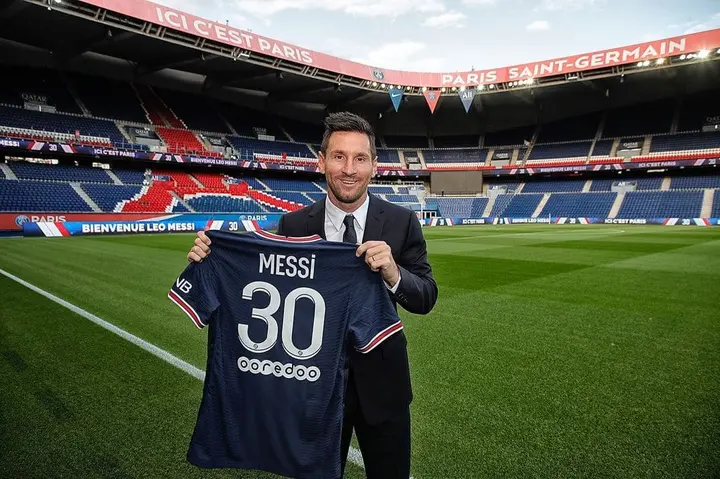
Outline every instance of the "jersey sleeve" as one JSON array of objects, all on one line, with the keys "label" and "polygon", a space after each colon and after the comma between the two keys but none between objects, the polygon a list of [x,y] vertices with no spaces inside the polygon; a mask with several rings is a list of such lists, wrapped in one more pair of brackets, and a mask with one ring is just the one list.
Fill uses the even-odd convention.
[{"label": "jersey sleeve", "polygon": [[386,287],[378,273],[373,273],[369,270],[365,281],[359,281],[357,287],[354,287],[349,309],[349,338],[352,346],[361,353],[367,353],[371,351],[389,337],[403,329],[402,323],[391,301]]},{"label": "jersey sleeve", "polygon": [[212,259],[209,257],[201,263],[190,263],[175,281],[168,293],[168,298],[179,307],[193,322],[197,328],[201,329],[208,325],[213,312],[219,307],[216,288],[216,277]]}]

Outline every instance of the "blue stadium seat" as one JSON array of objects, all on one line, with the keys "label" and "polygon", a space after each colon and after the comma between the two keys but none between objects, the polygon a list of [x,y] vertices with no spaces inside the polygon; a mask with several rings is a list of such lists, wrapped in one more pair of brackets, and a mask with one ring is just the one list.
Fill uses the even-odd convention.
[{"label": "blue stadium seat", "polygon": [[709,149],[720,149],[720,132],[709,132],[707,133],[690,133],[674,135],[664,135],[652,137],[650,152],[664,152]]},{"label": "blue stadium seat", "polygon": [[385,196],[387,200],[394,203],[417,203],[420,201],[416,195],[401,195],[393,194],[391,195],[389,194]]},{"label": "blue stadium seat", "polygon": [[716,218],[720,218],[720,190],[716,190],[714,193],[713,200],[713,205],[711,213],[711,217]]},{"label": "blue stadium seat", "polygon": [[325,198],[326,198],[327,194],[321,192],[317,193],[309,192],[310,193],[306,193],[312,200],[314,202],[321,200]]},{"label": "blue stadium seat", "polygon": [[145,178],[145,174],[144,171],[129,170],[117,169],[112,169],[113,173],[125,184],[130,185],[142,185]]},{"label": "blue stadium seat", "polygon": [[270,188],[273,192],[278,191],[312,192],[316,192],[320,191],[318,187],[308,180],[285,179],[279,178],[272,178],[258,177],[259,180]]},{"label": "blue stadium seat", "polygon": [[613,205],[618,193],[553,193],[541,211],[540,216],[565,217],[590,217],[607,218]]},{"label": "blue stadium seat", "polygon": [[540,194],[519,194],[513,196],[507,207],[502,211],[502,216],[507,217],[518,217],[527,218],[531,217],[544,195]]},{"label": "blue stadium seat", "polygon": [[391,164],[400,166],[401,165],[398,152],[397,150],[386,150],[378,149],[377,152],[378,159],[378,163],[383,164]]},{"label": "blue stadium seat", "polygon": [[507,208],[514,196],[513,194],[503,194],[496,197],[495,202],[491,211],[490,216],[502,216],[506,208]]},{"label": "blue stadium seat", "polygon": [[303,206],[308,205],[312,202],[307,198],[300,192],[276,191],[271,191],[267,194],[269,194],[278,198],[284,200],[296,203]]},{"label": "blue stadium seat", "polygon": [[115,146],[139,150],[150,151],[146,145],[131,145],[118,129],[115,122],[90,118],[79,116],[41,112],[16,108],[0,107],[0,125],[11,127],[74,135],[77,129],[81,135],[108,138]]},{"label": "blue stadium seat", "polygon": [[305,144],[294,143],[275,141],[269,141],[233,136],[227,136],[228,140],[231,144],[238,152],[242,158],[251,157],[253,153],[273,155],[281,155],[284,153],[291,157],[310,158],[316,158]]},{"label": "blue stadium seat", "polygon": [[471,218],[481,218],[488,201],[488,198],[474,198],[452,197],[437,197],[433,199],[436,201],[437,207],[441,216],[446,217]]},{"label": "blue stadium seat", "polygon": [[523,188],[522,193],[542,193],[565,192],[580,192],[583,188],[586,180],[560,180],[558,181],[527,182]]},{"label": "blue stadium seat", "polygon": [[592,152],[592,156],[609,156],[611,152],[613,143],[613,139],[606,139],[602,140],[598,140],[595,144],[595,146]]},{"label": "blue stadium seat", "polygon": [[148,118],[132,86],[128,82],[81,74],[72,74],[69,79],[74,83],[79,96],[82,101],[94,117],[121,120],[140,123],[149,123]]},{"label": "blue stadium seat", "polygon": [[369,185],[369,191],[374,194],[378,195],[383,194],[395,194],[395,190],[391,186],[373,185]]},{"label": "blue stadium seat", "polygon": [[675,217],[688,218],[699,217],[701,212],[703,195],[702,191],[661,191],[639,192],[627,192],[617,217],[621,218],[668,218]]},{"label": "blue stadium seat", "polygon": [[92,212],[91,208],[76,192],[68,183],[45,182],[22,180],[0,180],[0,211],[74,212]]},{"label": "blue stadium seat", "polygon": [[266,211],[260,205],[250,198],[245,197],[241,198],[235,197],[215,195],[204,195],[184,200],[197,212],[250,213],[262,213]]},{"label": "blue stadium seat", "polygon": [[112,184],[112,180],[105,170],[97,168],[79,166],[57,165],[48,165],[19,161],[8,163],[11,169],[19,179],[24,179],[73,182],[101,183]]},{"label": "blue stadium seat", "polygon": [[487,153],[486,149],[473,148],[473,149],[427,150],[423,150],[423,155],[426,163],[483,163],[486,161]]},{"label": "blue stadium seat", "polygon": [[95,184],[91,183],[80,184],[82,188],[88,195],[100,208],[103,212],[113,212],[120,201],[131,199],[143,189],[139,186]]},{"label": "blue stadium seat", "polygon": [[672,177],[670,188],[674,190],[681,189],[697,189],[716,188],[720,188],[720,175],[706,175],[702,176]]}]

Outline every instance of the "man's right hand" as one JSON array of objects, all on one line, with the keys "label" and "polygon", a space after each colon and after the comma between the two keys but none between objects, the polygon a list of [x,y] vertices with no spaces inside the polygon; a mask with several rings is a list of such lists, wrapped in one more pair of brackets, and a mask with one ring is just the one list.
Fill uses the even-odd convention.
[{"label": "man's right hand", "polygon": [[210,247],[211,241],[209,237],[202,230],[197,232],[197,237],[194,242],[194,245],[188,253],[187,258],[189,262],[195,262],[199,263],[210,254]]}]

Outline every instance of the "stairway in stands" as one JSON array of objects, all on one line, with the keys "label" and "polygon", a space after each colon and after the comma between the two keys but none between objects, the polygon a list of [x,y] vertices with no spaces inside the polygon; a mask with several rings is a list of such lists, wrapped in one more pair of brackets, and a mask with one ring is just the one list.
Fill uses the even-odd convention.
[{"label": "stairway in stands", "polygon": [[221,157],[221,154],[207,150],[193,132],[189,131],[183,121],[177,117],[174,113],[155,93],[149,86],[139,84],[135,86],[137,94],[150,122],[156,126],[156,132],[167,145],[169,154],[194,154],[209,157]]}]

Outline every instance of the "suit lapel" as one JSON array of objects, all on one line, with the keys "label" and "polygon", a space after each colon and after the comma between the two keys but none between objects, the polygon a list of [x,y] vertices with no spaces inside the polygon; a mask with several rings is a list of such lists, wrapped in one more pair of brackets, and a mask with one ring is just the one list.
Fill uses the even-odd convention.
[{"label": "suit lapel", "polygon": [[384,222],[384,209],[382,204],[374,195],[369,194],[370,199],[364,233],[362,242],[371,241],[377,241],[381,239]]},{"label": "suit lapel", "polygon": [[326,198],[324,198],[315,202],[308,215],[306,226],[307,230],[306,232],[308,236],[315,235],[315,234],[319,235],[324,239],[326,239],[324,224],[325,222],[325,204]]}]

